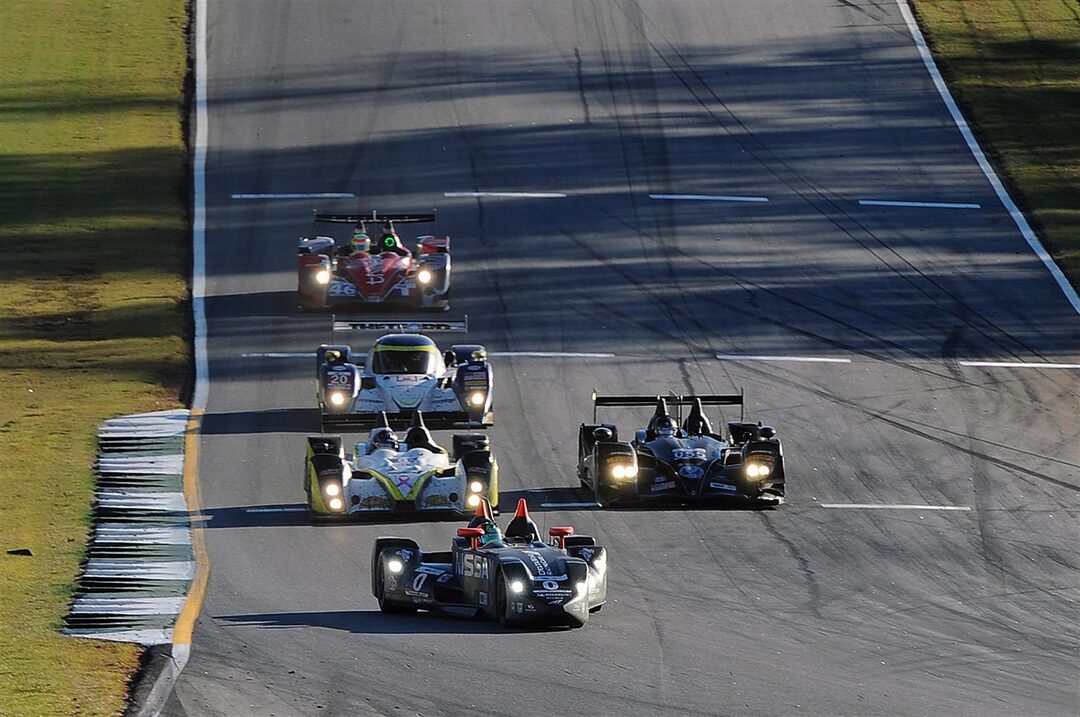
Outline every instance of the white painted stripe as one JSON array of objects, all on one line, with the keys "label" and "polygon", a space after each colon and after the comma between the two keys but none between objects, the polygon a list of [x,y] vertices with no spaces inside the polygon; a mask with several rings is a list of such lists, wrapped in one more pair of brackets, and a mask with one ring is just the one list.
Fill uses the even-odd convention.
[{"label": "white painted stripe", "polygon": [[569,502],[565,503],[542,503],[541,508],[567,509],[584,509],[597,508],[600,506],[595,502]]},{"label": "white painted stripe", "polygon": [[234,193],[230,197],[235,200],[281,200],[304,199],[319,199],[352,198],[356,197],[355,193],[332,192],[313,192],[309,193]]},{"label": "white painted stripe", "polygon": [[245,509],[245,513],[288,513],[305,512],[309,509],[305,507],[276,507],[272,508],[251,508]]},{"label": "white painted stripe", "polygon": [[751,202],[760,203],[769,201],[768,197],[756,196],[718,195],[678,194],[650,194],[649,198],[655,200],[692,201],[740,202]]},{"label": "white painted stripe", "polygon": [[828,363],[847,364],[851,363],[851,359],[841,358],[815,357],[785,356],[755,355],[745,355],[715,354],[716,360],[729,361],[766,361],[789,362],[822,363]]},{"label": "white painted stripe", "polygon": [[182,455],[147,456],[135,457],[112,457],[107,455],[98,458],[98,473],[103,474],[121,474],[164,475],[177,475],[182,473],[184,460]]},{"label": "white painted stripe", "polygon": [[565,352],[522,351],[507,351],[503,352],[487,352],[490,357],[527,357],[550,358],[615,358],[616,354],[610,353]]},{"label": "white painted stripe", "polygon": [[482,198],[486,197],[495,198],[564,198],[568,195],[564,193],[552,192],[517,192],[496,191],[492,192],[445,192],[444,196],[450,198]]},{"label": "white painted stripe", "polygon": [[171,512],[186,512],[187,508],[183,494],[179,492],[148,492],[126,491],[106,491],[100,493],[97,499],[99,506],[114,509],[141,510]]},{"label": "white painted stripe", "polygon": [[977,203],[961,203],[917,201],[877,200],[859,200],[858,203],[863,206],[905,207],[926,208],[959,209],[981,209],[981,205]]},{"label": "white painted stripe", "polygon": [[274,359],[311,358],[315,356],[315,352],[299,352],[295,353],[279,352],[268,352],[264,353],[245,353],[240,355],[244,358],[272,358]]},{"label": "white painted stripe", "polygon": [[888,504],[866,504],[822,503],[819,506],[823,508],[840,509],[866,509],[897,510],[916,510],[939,511],[970,511],[971,507],[965,506],[943,505]]},{"label": "white painted stripe", "polygon": [[75,599],[70,612],[76,614],[111,614],[134,615],[177,615],[182,609],[187,597],[139,597],[135,596],[111,597],[101,597],[89,595]]},{"label": "white painted stripe", "polygon": [[163,562],[89,560],[84,570],[84,577],[99,578],[136,578],[162,580],[190,580],[194,577],[195,563],[188,561]]},{"label": "white painted stripe", "polygon": [[207,0],[195,0],[195,124],[193,172],[193,242],[192,287],[192,307],[194,330],[195,383],[190,407],[195,410],[205,410],[207,403],[208,381],[207,325],[205,304],[206,288],[206,162],[209,132],[208,121],[207,76],[208,70],[207,35]]},{"label": "white painted stripe", "polygon": [[974,367],[994,367],[1017,368],[1052,369],[1080,369],[1080,364],[1056,363],[1022,362],[1005,362],[983,361],[959,361],[959,365]]},{"label": "white painted stripe", "polygon": [[[172,643],[173,635],[173,629],[152,629],[106,632],[91,630],[82,630],[64,629],[64,634],[76,637],[90,638],[107,641],[132,643],[146,646]],[[177,647],[187,648],[187,645],[173,647],[174,658],[172,662],[177,663],[176,657]],[[180,664],[181,669],[186,662],[186,657]],[[182,654],[186,655],[186,649]]]},{"label": "white painted stripe", "polygon": [[1039,241],[1031,227],[1010,196],[984,154],[944,81],[909,6],[908,0],[896,0],[898,6],[925,66],[948,110],[976,161],[1028,244],[1047,269],[1075,311],[1080,315],[1080,297]]},{"label": "white painted stripe", "polygon": [[94,531],[94,544],[117,544],[128,543],[170,545],[189,545],[191,541],[190,530],[186,525],[157,525],[135,526],[124,524],[109,523],[98,525]]}]

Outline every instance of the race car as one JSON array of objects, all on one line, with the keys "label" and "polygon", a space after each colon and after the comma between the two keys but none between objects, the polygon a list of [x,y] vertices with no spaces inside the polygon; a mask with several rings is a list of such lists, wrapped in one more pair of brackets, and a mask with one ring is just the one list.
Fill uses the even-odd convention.
[{"label": "race car", "polygon": [[421,412],[416,412],[412,425],[400,440],[387,423],[372,430],[368,438],[356,444],[352,458],[345,455],[342,437],[330,435],[308,436],[304,483],[309,508],[316,518],[339,518],[398,512],[451,512],[464,515],[486,501],[495,508],[499,506],[498,464],[491,452],[489,438],[484,434],[455,434],[452,439],[452,455],[434,441]]},{"label": "race car", "polygon": [[[355,355],[347,344],[321,345],[317,351],[317,397],[324,432],[330,426],[372,427],[384,412],[392,425],[408,425],[417,411],[421,411],[432,428],[456,427],[479,428],[493,425],[493,372],[484,347],[476,344],[454,345],[443,355],[433,340],[418,332],[428,330],[467,330],[467,324],[460,322],[418,322],[396,325],[403,332],[382,335],[365,355]],[[335,332],[351,328],[390,327],[390,323],[334,321]]]},{"label": "race car", "polygon": [[[785,486],[784,458],[781,443],[773,427],[742,420],[743,395],[655,396],[598,396],[593,393],[593,424],[580,424],[578,444],[578,474],[582,486],[590,490],[601,506],[653,501],[698,502],[735,499],[777,505],[783,502]],[[646,428],[637,430],[631,442],[620,441],[617,425],[597,422],[597,406],[617,407],[655,406],[655,411]],[[728,438],[715,433],[703,410],[704,405],[740,405],[740,421],[728,422]],[[668,404],[676,406],[679,416],[669,414]],[[681,408],[690,407],[685,419],[681,421]]]},{"label": "race car", "polygon": [[374,542],[371,564],[371,590],[384,613],[407,613],[419,610],[438,611],[462,617],[481,617],[498,620],[503,626],[564,625],[574,628],[584,626],[591,612],[601,610],[607,595],[607,554],[591,537],[574,535],[572,526],[553,527],[548,530],[549,542],[542,542],[540,531],[529,514],[525,499],[519,499],[515,514],[504,531],[500,531],[485,500],[466,527],[458,529],[449,551],[425,552],[411,539],[382,537]]},{"label": "race car", "polygon": [[418,236],[415,253],[405,247],[396,231],[396,224],[435,222],[435,214],[380,214],[373,212],[368,215],[315,214],[316,230],[320,224],[346,224],[354,226],[348,243],[338,243],[330,236],[301,237],[298,247],[298,305],[301,310],[316,310],[350,304],[391,304],[445,311],[450,307],[450,237]]}]

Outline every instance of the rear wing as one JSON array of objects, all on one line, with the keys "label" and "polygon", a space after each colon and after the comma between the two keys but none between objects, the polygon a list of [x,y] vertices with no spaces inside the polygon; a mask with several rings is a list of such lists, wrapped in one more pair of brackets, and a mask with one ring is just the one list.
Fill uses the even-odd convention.
[{"label": "rear wing", "polygon": [[431,223],[436,221],[436,213],[380,213],[373,211],[369,214],[328,214],[316,212],[313,219],[316,224],[324,223],[329,224],[347,224],[359,226],[365,223],[389,223],[393,224],[416,223]]},{"label": "rear wing", "polygon": [[655,395],[648,396],[642,395],[634,396],[622,395],[599,396],[594,390],[592,394],[593,410],[593,423],[597,422],[597,409],[602,406],[615,407],[630,407],[645,406],[656,407],[661,399],[669,406],[675,406],[679,408],[678,417],[681,422],[682,406],[692,406],[694,402],[699,400],[703,406],[740,405],[740,421],[743,415],[744,395],[742,391],[738,394],[718,394],[678,395],[672,394],[667,396]]},{"label": "rear wing", "polygon": [[348,331],[370,331],[408,333],[446,332],[468,332],[468,319],[466,315],[463,321],[396,321],[378,320],[374,321],[352,320],[339,320],[332,316],[332,333]]}]

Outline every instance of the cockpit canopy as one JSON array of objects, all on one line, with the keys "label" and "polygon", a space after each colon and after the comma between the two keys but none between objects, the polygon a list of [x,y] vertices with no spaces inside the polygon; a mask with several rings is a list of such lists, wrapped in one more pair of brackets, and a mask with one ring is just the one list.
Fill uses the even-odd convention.
[{"label": "cockpit canopy", "polygon": [[432,374],[436,372],[439,358],[438,350],[433,341],[427,337],[419,335],[400,334],[387,336],[380,339],[373,349],[373,356],[371,368],[372,373],[379,375],[386,374]]}]

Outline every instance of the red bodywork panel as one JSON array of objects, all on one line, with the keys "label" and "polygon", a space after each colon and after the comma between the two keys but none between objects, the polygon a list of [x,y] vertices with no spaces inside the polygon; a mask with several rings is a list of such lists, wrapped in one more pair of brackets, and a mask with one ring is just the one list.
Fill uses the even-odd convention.
[{"label": "red bodywork panel", "polygon": [[402,256],[392,252],[384,252],[379,254],[357,254],[345,258],[345,275],[366,300],[383,300],[415,269],[411,256]]}]

